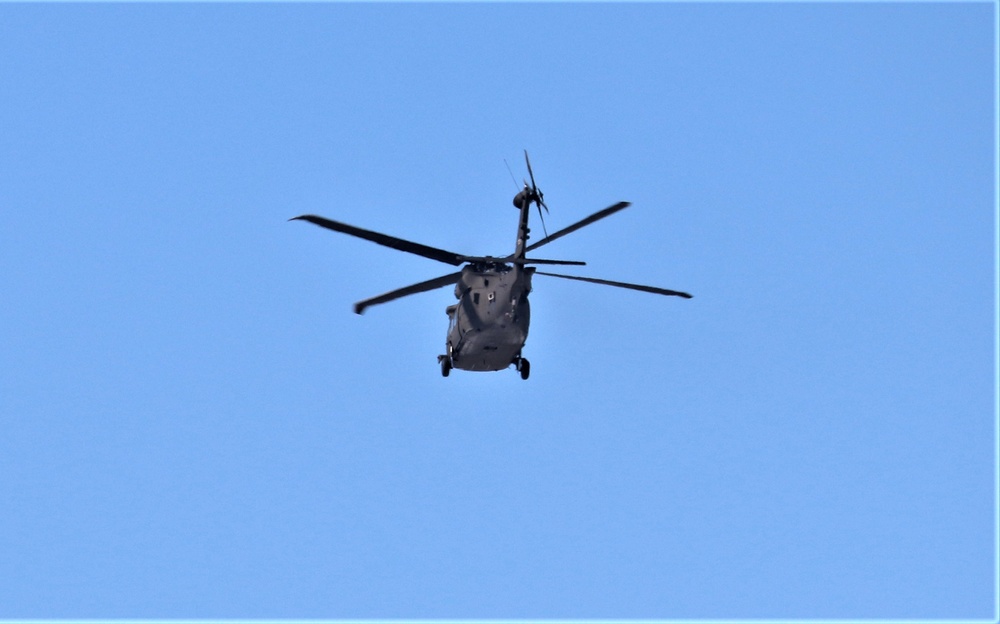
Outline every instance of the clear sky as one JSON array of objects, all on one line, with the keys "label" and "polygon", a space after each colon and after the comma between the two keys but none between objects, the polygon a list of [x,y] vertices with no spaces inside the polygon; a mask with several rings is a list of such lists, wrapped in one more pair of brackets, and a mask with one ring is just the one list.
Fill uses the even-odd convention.
[{"label": "clear sky", "polygon": [[[123,618],[993,618],[995,611],[995,3],[863,4],[0,5],[0,618]],[[550,232],[623,199],[632,208],[545,247],[545,256],[588,261],[574,274],[653,284],[694,294],[690,301],[539,277],[532,295],[531,378],[523,382],[515,372],[439,374],[452,290],[431,291],[353,315],[354,301],[448,272],[448,266],[286,219],[309,212],[470,255],[511,252],[516,224],[511,175],[525,177],[524,148],[550,208]]]}]

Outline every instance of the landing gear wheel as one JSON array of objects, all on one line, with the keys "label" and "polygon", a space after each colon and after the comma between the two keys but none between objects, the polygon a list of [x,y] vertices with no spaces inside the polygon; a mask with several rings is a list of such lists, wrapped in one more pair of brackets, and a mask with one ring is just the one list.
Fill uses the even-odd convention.
[{"label": "landing gear wheel", "polygon": [[530,373],[530,362],[526,359],[520,359],[519,367],[518,367],[522,380],[528,380]]},{"label": "landing gear wheel", "polygon": [[450,373],[452,366],[450,360],[447,358],[441,358],[441,373],[443,377],[448,377]]}]

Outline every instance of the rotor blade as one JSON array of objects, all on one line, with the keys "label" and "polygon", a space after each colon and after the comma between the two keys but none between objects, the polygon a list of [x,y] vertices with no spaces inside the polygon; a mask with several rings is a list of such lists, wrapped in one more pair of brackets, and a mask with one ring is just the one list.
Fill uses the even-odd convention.
[{"label": "rotor blade", "polygon": [[428,246],[338,222],[314,215],[302,215],[288,220],[303,220],[328,229],[357,237],[398,250],[411,253],[442,262],[456,266],[463,264],[463,258],[460,254]]},{"label": "rotor blade", "polygon": [[362,314],[367,307],[391,301],[402,297],[427,291],[439,288],[453,284],[457,282],[461,275],[461,271],[429,280],[408,286],[386,293],[382,295],[358,302],[354,306],[354,310],[356,314]]},{"label": "rotor blade", "polygon": [[491,256],[477,257],[468,257],[464,256],[460,258],[465,262],[472,263],[499,264],[521,264],[519,265],[534,264],[564,265],[585,266],[586,262],[580,261],[516,258],[512,256],[495,257]]},{"label": "rotor blade", "polygon": [[550,265],[561,265],[584,266],[587,264],[582,261],[554,260],[542,259],[532,259],[528,258],[524,259],[515,259],[517,258],[508,260],[514,264],[520,264],[525,265],[529,264]]},{"label": "rotor blade", "polygon": [[530,251],[564,236],[592,223],[611,215],[631,205],[630,202],[621,202],[597,212],[582,220],[536,242],[527,247],[525,251]]},{"label": "rotor blade", "polygon": [[573,276],[536,271],[535,275],[544,275],[572,280],[581,281],[605,285],[629,289],[668,296],[677,296],[689,299],[693,296],[684,292],[669,290],[661,288],[649,286],[627,283],[591,278]]},{"label": "rotor blade", "polygon": [[548,235],[547,233],[547,229],[545,226],[544,218],[542,212],[542,208],[543,204],[539,203],[536,207],[537,207],[540,220],[543,228],[543,232],[547,238]]},{"label": "rotor blade", "polygon": [[[537,187],[534,177],[527,151],[524,150],[526,162],[531,180],[533,196],[537,204],[540,206],[539,213],[541,216],[541,208],[544,208],[547,214],[549,210],[543,199],[543,194]],[[544,229],[544,219],[543,221],[543,231]]]},{"label": "rotor blade", "polygon": [[537,196],[537,185],[536,185],[527,151],[525,148],[524,152],[527,166],[531,180],[533,192],[534,190]]}]

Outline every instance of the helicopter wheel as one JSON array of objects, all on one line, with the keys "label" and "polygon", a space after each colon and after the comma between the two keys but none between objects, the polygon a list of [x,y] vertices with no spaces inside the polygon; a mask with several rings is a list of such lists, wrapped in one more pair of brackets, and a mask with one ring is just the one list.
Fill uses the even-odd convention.
[{"label": "helicopter wheel", "polygon": [[443,377],[448,377],[452,368],[451,361],[447,358],[441,358],[441,373]]},{"label": "helicopter wheel", "polygon": [[520,373],[522,380],[528,380],[530,373],[530,362],[526,359],[521,358],[519,364],[518,369]]}]

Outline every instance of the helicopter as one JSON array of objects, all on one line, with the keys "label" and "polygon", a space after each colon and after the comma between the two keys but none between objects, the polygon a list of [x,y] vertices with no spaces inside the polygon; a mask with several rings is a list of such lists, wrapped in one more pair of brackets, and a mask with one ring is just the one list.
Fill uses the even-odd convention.
[{"label": "helicopter", "polygon": [[521,355],[527,339],[530,319],[529,294],[532,290],[532,278],[536,275],[586,282],[668,296],[692,299],[688,293],[651,286],[540,271],[534,265],[586,265],[581,261],[528,258],[527,253],[631,206],[629,202],[618,202],[579,221],[529,244],[529,216],[532,205],[536,207],[544,230],[542,211],[549,212],[542,192],[536,185],[528,153],[524,151],[529,178],[513,199],[513,205],[520,211],[514,252],[506,256],[469,256],[417,243],[310,214],[293,217],[290,221],[298,220],[454,266],[463,266],[459,271],[407,286],[355,303],[354,312],[361,315],[367,308],[407,296],[453,285],[457,302],[447,307],[448,327],[445,353],[437,357],[443,377],[448,377],[452,369],[472,371],[499,371],[514,366],[524,381],[530,376],[530,361]]}]

